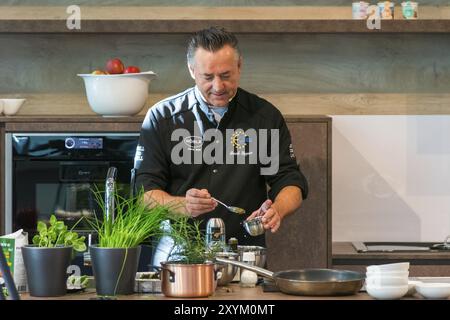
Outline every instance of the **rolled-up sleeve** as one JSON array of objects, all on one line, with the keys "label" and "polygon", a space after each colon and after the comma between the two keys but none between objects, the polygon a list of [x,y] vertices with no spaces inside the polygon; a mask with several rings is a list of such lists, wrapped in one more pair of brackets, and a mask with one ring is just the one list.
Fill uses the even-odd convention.
[{"label": "rolled-up sleeve", "polygon": [[160,123],[157,119],[155,115],[150,108],[143,123],[135,156],[136,181],[135,184],[138,190],[143,187],[145,191],[153,190],[157,189],[165,191],[168,185],[170,164],[167,158],[166,152],[164,148],[168,143],[165,139],[165,135]]},{"label": "rolled-up sleeve", "polygon": [[280,191],[287,186],[296,186],[300,188],[302,192],[302,198],[306,200],[308,193],[308,185],[307,180],[301,170],[294,153],[290,133],[284,120],[281,113],[277,113],[275,121],[275,127],[279,129],[279,167],[277,173],[265,176],[266,181],[270,188],[269,193],[269,198],[274,200]]}]

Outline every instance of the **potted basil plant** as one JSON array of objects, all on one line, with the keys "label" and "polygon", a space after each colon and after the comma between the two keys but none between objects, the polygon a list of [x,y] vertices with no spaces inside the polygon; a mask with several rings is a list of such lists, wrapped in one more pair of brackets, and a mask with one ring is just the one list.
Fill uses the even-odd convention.
[{"label": "potted basil plant", "polygon": [[63,221],[58,221],[54,215],[51,215],[48,226],[44,221],[39,221],[37,225],[38,234],[35,235],[32,240],[33,245],[27,245],[22,248],[22,251],[29,289],[31,296],[60,296],[66,294],[67,290],[67,269],[74,255],[74,251],[82,252],[86,250],[85,240],[84,236],[80,236],[73,230],[79,221],[69,230]]}]

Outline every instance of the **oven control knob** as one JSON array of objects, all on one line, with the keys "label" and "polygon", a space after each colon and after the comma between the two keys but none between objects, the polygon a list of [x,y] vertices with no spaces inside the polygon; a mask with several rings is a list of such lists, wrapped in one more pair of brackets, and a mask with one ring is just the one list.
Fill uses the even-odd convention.
[{"label": "oven control knob", "polygon": [[65,141],[65,146],[67,149],[71,149],[74,148],[75,144],[75,140],[72,138],[66,138]]}]

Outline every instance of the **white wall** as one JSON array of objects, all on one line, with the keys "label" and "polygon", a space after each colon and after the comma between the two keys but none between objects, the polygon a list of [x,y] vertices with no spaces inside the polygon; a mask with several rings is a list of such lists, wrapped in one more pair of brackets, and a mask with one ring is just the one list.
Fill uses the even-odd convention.
[{"label": "white wall", "polygon": [[333,241],[443,241],[446,236],[450,234],[450,116],[368,116],[333,116],[332,193]]}]

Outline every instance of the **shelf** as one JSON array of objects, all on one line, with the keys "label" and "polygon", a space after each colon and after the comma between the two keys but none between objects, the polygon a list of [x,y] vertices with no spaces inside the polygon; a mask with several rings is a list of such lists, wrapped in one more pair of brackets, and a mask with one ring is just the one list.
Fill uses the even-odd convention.
[{"label": "shelf", "polygon": [[400,7],[397,3],[395,12],[396,20],[381,20],[381,30],[372,30],[368,29],[364,20],[351,20],[351,6],[340,7],[326,6],[256,7],[106,7],[81,6],[81,30],[69,30],[66,25],[67,14],[65,6],[55,7],[0,6],[0,33],[181,33],[191,33],[208,26],[215,25],[220,25],[235,33],[443,33],[450,32],[450,6],[436,7],[419,7],[419,20],[403,20]]},{"label": "shelf", "polygon": [[[450,114],[450,94],[436,93],[285,93],[255,93],[274,104],[285,116],[308,115],[441,115]],[[85,95],[72,93],[35,94],[25,93],[21,94],[0,95],[1,98],[26,98],[27,100],[19,112],[18,116],[41,116],[45,117],[52,116],[96,116],[89,106]],[[148,109],[155,103],[172,95],[171,93],[150,93],[145,107],[139,114],[142,118]],[[6,120],[7,117],[0,117]]]}]

